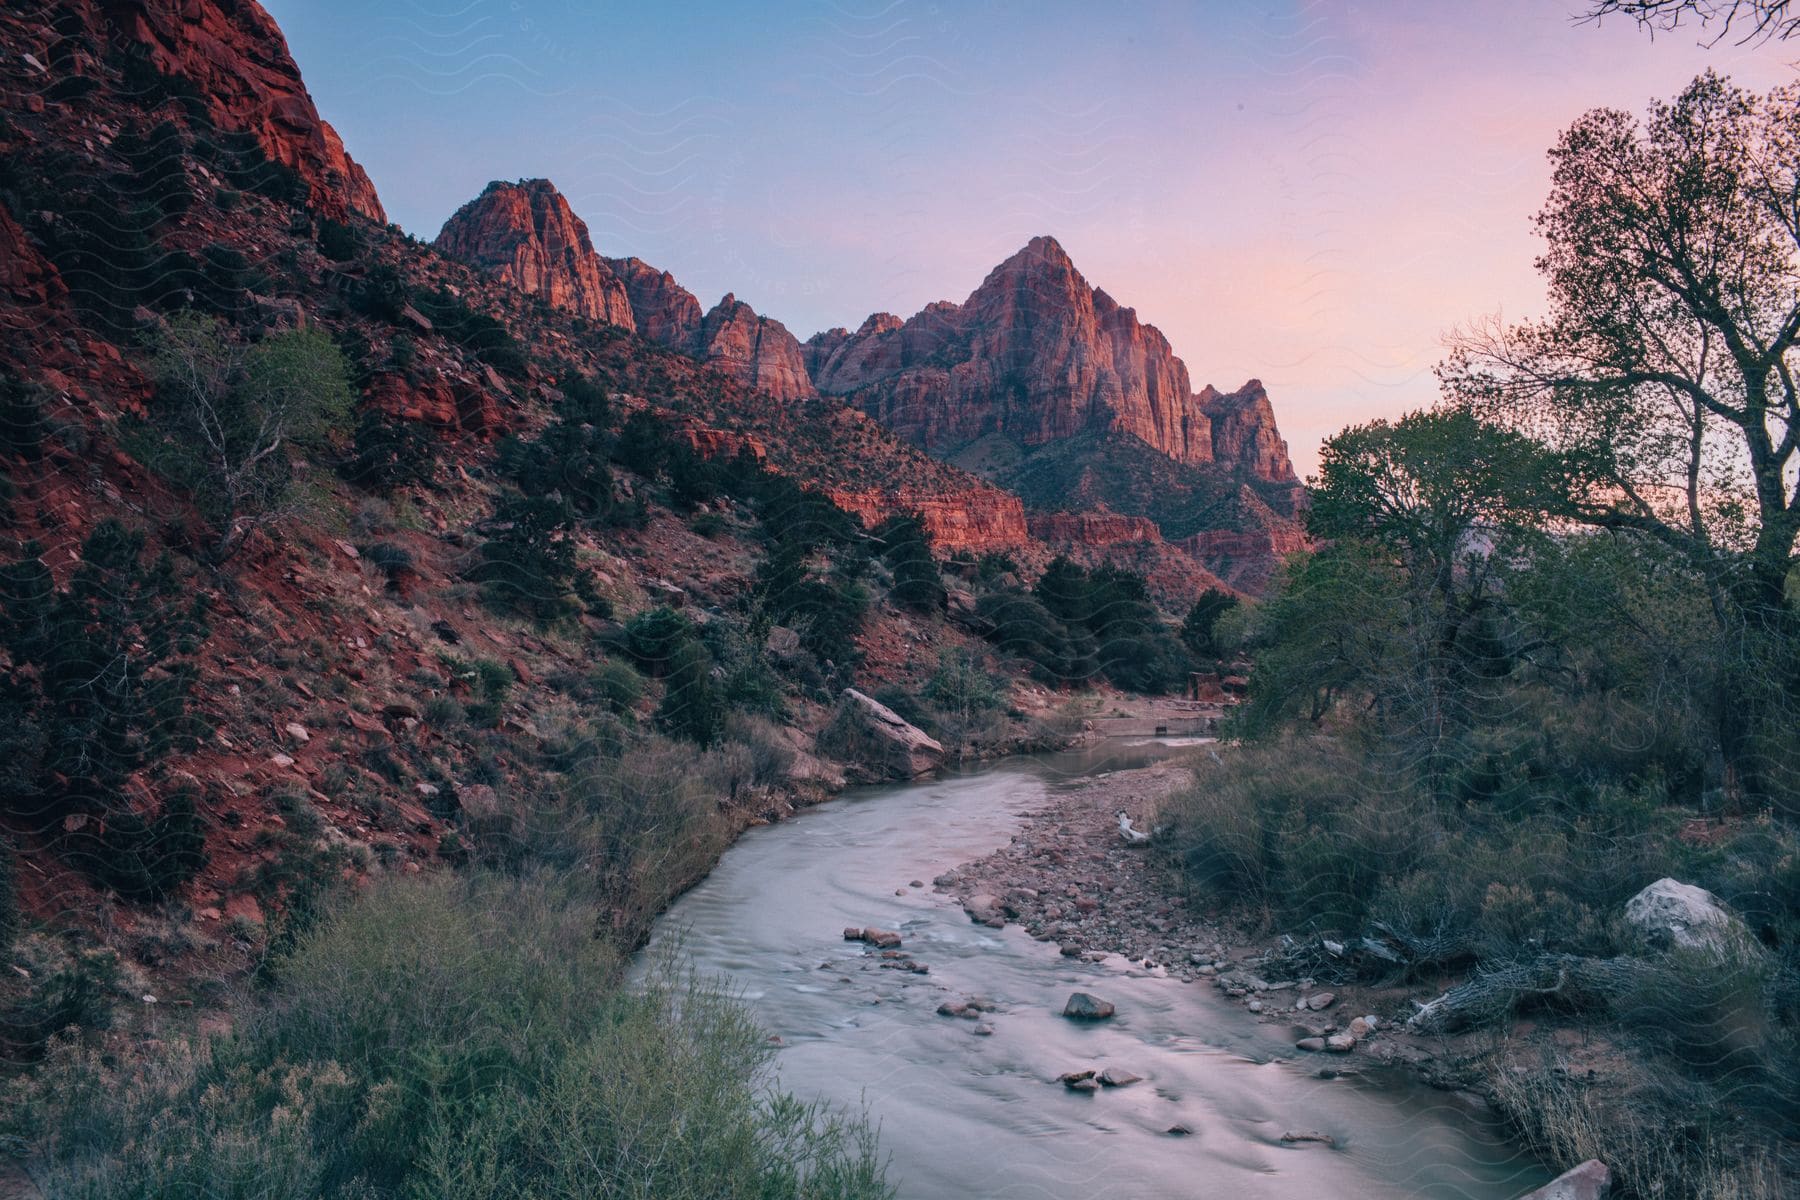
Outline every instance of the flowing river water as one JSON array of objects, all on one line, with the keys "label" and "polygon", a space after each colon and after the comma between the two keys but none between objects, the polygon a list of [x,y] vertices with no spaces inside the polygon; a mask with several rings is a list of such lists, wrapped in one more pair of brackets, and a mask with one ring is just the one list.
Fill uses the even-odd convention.
[{"label": "flowing river water", "polygon": [[[776,1060],[782,1088],[854,1109],[867,1104],[902,1198],[1000,1197],[1447,1198],[1510,1200],[1549,1178],[1540,1165],[1447,1095],[1389,1077],[1316,1077],[1323,1060],[1296,1052],[1284,1026],[1260,1023],[1209,985],[1162,977],[1119,959],[1082,963],[1010,926],[1001,931],[973,924],[955,902],[931,889],[932,877],[1004,846],[1049,791],[1070,780],[1145,765],[1170,751],[1159,745],[1107,745],[1079,752],[1012,759],[975,771],[910,784],[857,789],[782,824],[752,829],[657,924],[650,949],[677,938],[698,970],[724,977],[783,1043]],[[863,946],[840,940],[846,925],[896,929],[929,975],[879,968]],[[1053,1082],[1065,1071],[1110,1065],[1144,1077],[1140,1083],[1083,1095]],[[1116,1018],[1087,1026],[1059,1016],[1071,990],[1088,990],[1118,1005]],[[994,999],[987,1037],[970,1021],[936,1015],[938,1003],[972,994]],[[1281,1141],[1290,1130],[1328,1134],[1335,1144]]]}]

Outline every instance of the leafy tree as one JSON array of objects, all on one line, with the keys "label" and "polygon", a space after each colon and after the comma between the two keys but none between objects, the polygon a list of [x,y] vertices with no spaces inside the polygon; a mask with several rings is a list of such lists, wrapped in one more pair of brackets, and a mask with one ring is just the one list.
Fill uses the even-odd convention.
[{"label": "leafy tree", "polygon": [[1182,640],[1197,657],[1217,659],[1219,650],[1215,637],[1215,631],[1219,618],[1239,605],[1239,600],[1234,594],[1209,587],[1192,605],[1183,622],[1181,633]]},{"label": "leafy tree", "polygon": [[234,340],[213,319],[183,312],[170,319],[150,365],[158,383],[158,434],[149,453],[154,465],[175,482],[193,489],[198,505],[219,531],[212,551],[217,559],[227,559],[250,529],[284,514],[294,473],[287,449],[322,450],[348,424],[354,400],[341,353],[324,332],[311,329],[280,332],[250,346]]},{"label": "leafy tree", "polygon": [[1656,538],[1688,556],[1724,603],[1766,617],[1780,610],[1800,531],[1800,493],[1790,480],[1800,465],[1800,223],[1793,220],[1792,197],[1800,191],[1800,88],[1752,96],[1710,72],[1695,79],[1672,103],[1654,103],[1644,123],[1618,110],[1596,109],[1575,122],[1552,151],[1553,190],[1536,223],[1548,246],[1536,265],[1548,284],[1552,309],[1545,319],[1510,327],[1489,323],[1458,334],[1441,373],[1451,393],[1494,422],[1532,432],[1565,457],[1561,517]]},{"label": "leafy tree", "polygon": [[724,708],[712,679],[713,659],[703,644],[691,639],[680,643],[667,665],[664,698],[658,710],[658,721],[674,735],[707,747],[717,740],[723,725]]},{"label": "leafy tree", "polygon": [[1552,518],[1653,538],[1680,556],[1708,592],[1728,656],[1746,667],[1727,677],[1715,702],[1720,743],[1728,765],[1752,794],[1768,790],[1763,756],[1786,716],[1795,620],[1786,598],[1800,527],[1800,238],[1792,200],[1800,191],[1800,88],[1753,95],[1708,72],[1670,102],[1653,104],[1643,123],[1619,110],[1597,109],[1577,120],[1552,151],[1552,191],[1536,222],[1548,246],[1536,265],[1547,281],[1552,309],[1545,319],[1506,328],[1493,321],[1457,335],[1440,374],[1451,394],[1488,420],[1529,432],[1562,457]]}]

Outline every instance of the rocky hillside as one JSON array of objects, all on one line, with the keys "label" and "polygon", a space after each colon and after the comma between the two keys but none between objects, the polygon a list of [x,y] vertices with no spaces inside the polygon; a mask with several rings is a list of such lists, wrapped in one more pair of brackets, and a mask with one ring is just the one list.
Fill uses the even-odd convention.
[{"label": "rocky hillside", "polygon": [[[1089,519],[1031,527],[1019,496],[922,452],[855,407],[813,393],[792,336],[729,297],[708,314],[673,279],[635,260],[599,257],[583,224],[549,185],[497,185],[460,213],[435,249],[382,222],[380,199],[315,109],[273,22],[250,0],[169,0],[140,6],[26,1],[0,9],[0,571],[0,901],[14,852],[20,907],[37,929],[60,921],[131,958],[132,995],[239,968],[271,944],[302,899],[335,882],[555,849],[548,819],[597,820],[588,782],[629,787],[606,821],[669,811],[670,865],[636,862],[644,835],[608,833],[613,934],[627,942],[735,829],[837,786],[856,764],[816,753],[847,687],[894,700],[958,753],[1048,740],[1068,688],[1176,685],[1188,665],[1164,618],[1216,581],[1181,547]],[[993,682],[991,708],[949,715],[922,698],[945,663]],[[0,1014],[44,1000],[33,981],[61,979],[50,948],[31,974],[0,977]],[[1031,600],[1033,581],[1064,550],[1057,612]],[[1082,571],[1113,563],[1140,573],[1163,615],[1118,574]]]}]

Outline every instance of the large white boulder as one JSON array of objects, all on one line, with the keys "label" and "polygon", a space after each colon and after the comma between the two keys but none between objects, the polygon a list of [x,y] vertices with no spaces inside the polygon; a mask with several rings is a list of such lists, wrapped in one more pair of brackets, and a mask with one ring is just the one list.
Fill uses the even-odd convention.
[{"label": "large white boulder", "polygon": [[1711,954],[1754,953],[1755,943],[1741,919],[1713,894],[1699,887],[1665,877],[1644,888],[1625,904],[1624,920],[1655,948],[1698,951]]},{"label": "large white boulder", "polygon": [[829,752],[842,756],[854,767],[864,767],[879,777],[910,779],[930,772],[943,763],[944,751],[940,743],[884,705],[854,688],[846,688],[841,695],[838,707],[824,737]]},{"label": "large white boulder", "polygon": [[1519,1200],[1603,1200],[1611,1194],[1612,1176],[1606,1165],[1598,1160],[1589,1159],[1542,1187],[1522,1196]]}]

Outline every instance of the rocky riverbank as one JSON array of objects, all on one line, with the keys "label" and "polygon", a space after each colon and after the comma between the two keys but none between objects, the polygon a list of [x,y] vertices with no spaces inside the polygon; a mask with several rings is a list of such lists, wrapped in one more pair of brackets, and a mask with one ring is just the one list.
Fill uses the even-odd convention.
[{"label": "rocky riverbank", "polygon": [[1064,955],[1100,963],[1116,956],[1150,972],[1214,988],[1266,1023],[1281,1025],[1322,1076],[1400,1067],[1473,1107],[1483,1107],[1474,1047],[1456,1038],[1414,1036],[1400,1026],[1413,1010],[1413,991],[1324,981],[1290,970],[1298,956],[1291,941],[1196,908],[1177,893],[1144,844],[1131,845],[1121,831],[1117,813],[1123,811],[1138,830],[1153,830],[1162,801],[1192,781],[1185,754],[1151,766],[1101,774],[1056,789],[1006,847],[936,877],[935,887],[958,900],[972,920],[996,928],[1015,923],[1039,940],[1056,943]]}]

